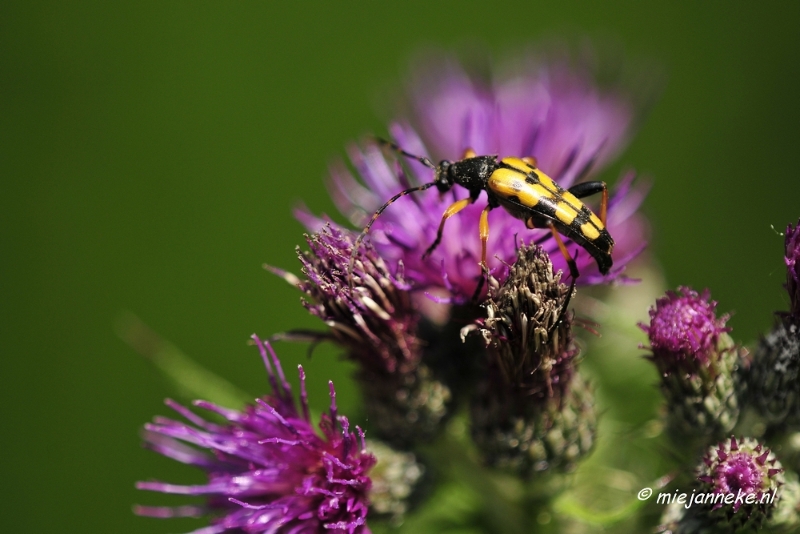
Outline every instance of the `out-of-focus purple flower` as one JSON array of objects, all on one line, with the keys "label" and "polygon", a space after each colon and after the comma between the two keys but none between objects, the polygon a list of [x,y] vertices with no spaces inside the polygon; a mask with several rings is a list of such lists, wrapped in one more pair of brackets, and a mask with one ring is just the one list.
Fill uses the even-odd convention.
[{"label": "out-of-focus purple flower", "polygon": [[717,318],[715,310],[717,303],[709,300],[710,293],[706,288],[701,295],[687,287],[679,287],[678,292],[668,291],[665,296],[657,300],[655,306],[649,310],[650,325],[638,324],[648,335],[653,354],[652,359],[663,373],[670,373],[679,369],[691,372],[708,364],[709,358],[716,350],[720,335],[731,330],[725,326],[729,315]]},{"label": "out-of-focus purple flower", "polygon": [[[567,61],[532,60],[526,63],[515,63],[507,75],[499,72],[488,82],[467,75],[454,61],[444,61],[419,71],[418,81],[411,88],[412,121],[419,130],[412,128],[409,122],[395,122],[389,129],[394,140],[408,152],[438,159],[459,160],[468,147],[480,154],[537,158],[539,167],[566,188],[595,173],[626,145],[634,117],[633,106],[621,93],[599,91],[589,70],[572,67]],[[458,186],[443,196],[432,189],[405,197],[387,209],[371,229],[370,239],[390,266],[403,262],[405,274],[421,288],[445,290],[459,302],[470,298],[480,276],[479,214],[486,202],[479,201],[448,220],[441,245],[424,261],[422,255],[435,239],[443,211],[456,200],[468,194]],[[389,156],[373,141],[349,148],[349,158],[363,186],[343,164],[333,167],[331,189],[336,206],[358,227],[363,227],[369,216],[385,201],[404,188],[433,181],[432,171],[413,160],[405,161],[402,168],[394,155]],[[610,197],[607,228],[616,241],[613,270],[604,278],[589,254],[580,249],[577,261],[581,274],[580,283],[591,284],[618,278],[625,265],[645,247],[646,222],[636,212],[646,193],[646,187],[632,185],[634,174],[626,174]],[[507,264],[513,263],[518,245],[540,240],[557,269],[566,269],[566,262],[545,230],[530,230],[502,209],[494,209],[489,217],[488,265],[501,279]],[[298,213],[301,220],[312,230],[317,231],[323,222],[307,213]],[[567,242],[573,257],[579,247]]]},{"label": "out-of-focus purple flower", "polygon": [[[698,478],[703,484],[703,490],[717,494],[732,494],[736,497],[741,494],[745,496],[754,495],[756,506],[745,504],[741,498],[727,504],[719,499],[711,507],[716,510],[727,506],[737,513],[742,506],[756,508],[763,505],[759,502],[764,494],[777,490],[783,482],[783,469],[773,453],[752,438],[744,438],[738,441],[732,435],[731,438],[708,450],[699,469]],[[774,498],[769,504],[777,504]]]},{"label": "out-of-focus purple flower", "polygon": [[786,288],[790,296],[791,302],[790,314],[794,323],[800,325],[800,219],[797,225],[793,226],[789,224],[785,233],[785,261],[787,268],[787,277]]},{"label": "out-of-focus purple flower", "polygon": [[137,488],[168,493],[208,497],[206,506],[160,507],[136,507],[137,514],[158,517],[196,516],[210,513],[215,516],[210,526],[196,530],[194,534],[213,534],[226,532],[267,533],[367,533],[368,492],[371,484],[368,472],[375,463],[374,456],[366,452],[364,434],[357,428],[360,439],[351,431],[347,418],[337,414],[333,384],[330,382],[331,412],[322,416],[319,426],[322,436],[316,432],[310,420],[303,369],[299,368],[301,389],[299,413],[279,361],[269,345],[252,336],[261,352],[274,393],[258,400],[241,411],[226,409],[204,401],[196,401],[193,405],[210,411],[227,420],[226,424],[210,423],[172,400],[166,403],[189,422],[184,422],[160,417],[146,427],[146,445],[159,453],[207,472],[209,480],[206,484],[186,486],[159,482],[139,482]]}]

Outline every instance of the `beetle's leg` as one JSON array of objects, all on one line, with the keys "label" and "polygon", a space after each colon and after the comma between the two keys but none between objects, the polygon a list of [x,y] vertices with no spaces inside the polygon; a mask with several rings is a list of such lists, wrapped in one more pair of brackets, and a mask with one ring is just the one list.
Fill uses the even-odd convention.
[{"label": "beetle's leg", "polygon": [[573,258],[569,253],[553,223],[551,221],[548,226],[556,242],[558,247],[568,264],[570,274],[574,281],[579,275],[577,266]]},{"label": "beetle's leg", "polygon": [[[608,195],[608,191],[607,187],[604,187],[601,200],[601,209],[600,218],[603,225],[606,226],[607,224],[607,212],[609,199]],[[604,186],[606,185],[603,181]]]},{"label": "beetle's leg", "polygon": [[424,253],[422,257],[424,259],[428,257],[441,242],[443,231],[446,220],[460,211],[470,204],[474,202],[474,198],[470,197],[468,198],[462,199],[455,202],[448,207],[443,214],[437,233],[437,237],[433,243]]},{"label": "beetle's leg", "polygon": [[480,218],[479,230],[481,241],[481,259],[480,263],[481,271],[481,277],[473,295],[472,300],[475,304],[478,301],[483,285],[489,273],[486,261],[488,234],[489,236],[488,215],[489,211],[494,208],[492,205],[488,205],[482,210]]},{"label": "beetle's leg", "polygon": [[527,156],[529,157],[525,157],[521,158],[523,162],[524,162],[530,166],[535,169],[536,168],[538,163],[536,158],[531,156]]},{"label": "beetle's leg", "polygon": [[560,236],[552,222],[548,226],[557,244],[559,249],[564,256],[567,262],[572,280],[566,297],[561,310],[557,319],[548,331],[548,339],[561,323],[567,312],[570,301],[575,288],[575,284],[579,274],[575,261],[569,253]]},{"label": "beetle's leg", "polygon": [[493,208],[488,204],[481,213],[479,228],[481,243],[481,260],[480,264],[483,272],[488,272],[486,261],[487,247],[487,243],[489,234],[488,215],[489,211]]},{"label": "beetle's leg", "polygon": [[462,158],[463,159],[468,159],[477,157],[477,155],[475,151],[471,148],[467,148],[464,152]]},{"label": "beetle's leg", "polygon": [[[532,215],[525,220],[525,224],[528,229],[549,229],[552,224],[549,220],[546,219],[537,221]],[[552,238],[552,233],[546,233],[533,241],[533,244],[540,246],[544,244],[548,240]]]},{"label": "beetle's leg", "polygon": [[574,185],[568,191],[578,198],[582,198],[602,192],[600,215],[600,219],[603,225],[606,226],[606,221],[608,202],[608,191],[606,183],[601,181],[593,181],[589,182],[585,182]]}]

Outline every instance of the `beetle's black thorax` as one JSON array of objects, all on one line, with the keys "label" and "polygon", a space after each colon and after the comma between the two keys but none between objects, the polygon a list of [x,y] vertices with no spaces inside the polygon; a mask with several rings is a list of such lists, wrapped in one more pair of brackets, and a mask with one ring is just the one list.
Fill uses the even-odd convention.
[{"label": "beetle's black thorax", "polygon": [[497,167],[497,156],[479,156],[452,162],[448,170],[449,177],[453,184],[457,184],[467,189],[471,192],[478,192],[485,189],[487,185],[489,177]]}]

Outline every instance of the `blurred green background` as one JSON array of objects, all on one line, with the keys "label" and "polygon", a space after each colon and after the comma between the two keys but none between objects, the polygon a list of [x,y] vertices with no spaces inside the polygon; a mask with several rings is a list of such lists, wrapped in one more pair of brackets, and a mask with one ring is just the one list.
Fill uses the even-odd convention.
[{"label": "blurred green background", "polygon": [[[115,335],[114,322],[127,309],[200,362],[254,395],[267,390],[261,363],[247,336],[319,325],[301,309],[296,291],[262,269],[263,262],[298,271],[294,251],[303,231],[290,212],[302,200],[316,212],[334,212],[323,185],[327,167],[352,139],[384,129],[387,112],[374,104],[402,83],[409,58],[426,45],[458,50],[479,45],[498,56],[548,36],[616,41],[631,58],[653,60],[668,76],[661,96],[629,148],[603,177],[614,182],[621,169],[633,166],[656,180],[645,207],[654,227],[651,247],[672,286],[710,287],[722,310],[732,310],[735,338],[749,342],[770,325],[772,310],[784,309],[782,239],[774,232],[800,216],[800,190],[796,174],[800,118],[800,3],[783,2],[755,8],[753,3],[686,1],[655,4],[640,2],[404,2],[368,3],[208,2],[4,2],[0,8],[0,293],[4,369],[2,375],[4,532],[173,532],[195,528],[196,523],[166,522],[132,516],[131,503],[164,504],[168,499],[135,491],[133,481],[151,478],[190,482],[199,476],[140,448],[139,427],[154,415],[167,413],[161,399],[175,394],[168,382]],[[326,404],[324,382],[334,378],[343,412],[354,411],[358,395],[348,385],[349,366],[337,362],[333,348],[323,346],[306,365],[313,404]],[[288,371],[305,359],[305,346],[279,344]]]}]

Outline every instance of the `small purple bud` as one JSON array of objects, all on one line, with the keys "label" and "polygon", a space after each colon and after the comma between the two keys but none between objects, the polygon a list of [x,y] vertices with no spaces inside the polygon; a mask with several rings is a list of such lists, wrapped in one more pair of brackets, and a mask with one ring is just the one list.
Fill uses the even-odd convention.
[{"label": "small purple bud", "polygon": [[705,289],[701,295],[687,287],[679,287],[678,292],[668,291],[666,295],[656,301],[656,305],[648,311],[651,319],[649,326],[642,323],[638,325],[648,334],[654,362],[663,373],[670,373],[679,369],[691,372],[708,364],[710,359],[715,353],[720,335],[731,330],[725,326],[728,315],[717,318],[715,311],[717,303],[709,300],[710,293]]},{"label": "small purple bud", "polygon": [[[738,386],[739,351],[728,334],[731,329],[725,326],[728,315],[717,317],[715,309],[718,303],[710,300],[708,289],[701,294],[687,287],[680,287],[677,292],[669,291],[649,310],[650,324],[638,324],[648,336],[652,353],[648,358],[655,364],[661,376],[661,389],[667,403],[667,425],[669,433],[686,448],[705,446],[709,438],[718,438],[729,433],[736,423],[739,415]],[[687,445],[686,437],[698,439]]]}]

